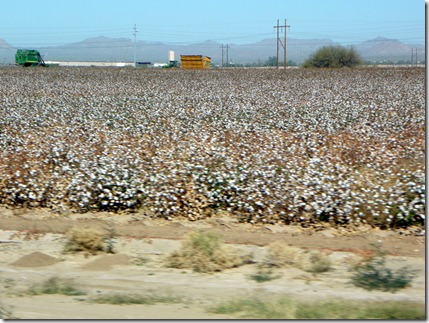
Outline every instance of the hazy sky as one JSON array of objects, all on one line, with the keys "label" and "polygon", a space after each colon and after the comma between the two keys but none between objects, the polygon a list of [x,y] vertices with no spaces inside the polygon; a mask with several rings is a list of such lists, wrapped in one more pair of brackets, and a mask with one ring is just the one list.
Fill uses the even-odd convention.
[{"label": "hazy sky", "polygon": [[278,18],[283,25],[285,18],[290,26],[287,37],[304,39],[317,38],[329,38],[343,44],[357,43],[380,36],[397,39],[407,43],[425,44],[425,0],[212,0],[31,0],[0,0],[0,37],[13,46],[52,46],[70,43],[97,36],[133,38],[133,26],[137,26],[137,40],[181,44],[192,43],[211,39],[222,43],[245,44],[276,36],[274,27]]}]

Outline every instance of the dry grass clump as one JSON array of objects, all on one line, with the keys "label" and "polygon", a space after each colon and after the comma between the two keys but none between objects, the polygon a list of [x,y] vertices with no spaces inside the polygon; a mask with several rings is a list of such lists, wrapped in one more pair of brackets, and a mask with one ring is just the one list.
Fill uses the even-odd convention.
[{"label": "dry grass clump", "polygon": [[230,268],[237,267],[244,263],[244,257],[238,254],[237,251],[223,244],[218,235],[212,232],[195,232],[188,234],[183,242],[181,249],[168,256],[167,261],[167,266],[174,268],[188,268],[192,269],[196,272],[208,273],[217,272]]},{"label": "dry grass clump", "polygon": [[331,269],[332,264],[329,256],[322,252],[315,250],[308,252],[302,250],[302,249],[288,245],[281,241],[277,241],[267,245],[267,254],[265,260],[265,265],[272,267],[285,267],[290,266],[314,273],[319,273],[327,271]]},{"label": "dry grass clump", "polygon": [[303,251],[299,248],[287,245],[285,243],[278,241],[272,243],[267,246],[267,254],[265,262],[268,266],[279,267],[292,266],[296,265],[299,260],[300,255]]},{"label": "dry grass clump", "polygon": [[316,273],[320,273],[328,271],[331,269],[332,263],[328,255],[324,253],[317,250],[315,250],[308,253],[308,260],[309,260],[303,267],[304,270],[315,274]]},{"label": "dry grass clump", "polygon": [[82,252],[86,254],[95,254],[99,252],[105,251],[106,245],[105,238],[102,232],[96,229],[92,228],[74,228],[69,231],[67,235],[68,239],[65,246],[65,252],[69,252],[73,253],[78,252]]}]

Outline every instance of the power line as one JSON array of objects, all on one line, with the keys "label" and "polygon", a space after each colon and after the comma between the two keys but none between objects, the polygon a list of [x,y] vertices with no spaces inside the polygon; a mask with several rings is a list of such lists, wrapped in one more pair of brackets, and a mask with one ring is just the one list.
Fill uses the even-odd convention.
[{"label": "power line", "polygon": [[[72,26],[53,28],[35,26],[31,28],[23,27],[14,28],[10,27],[2,28],[2,38],[26,37],[26,41],[21,40],[12,42],[15,47],[30,46],[49,46],[68,45],[67,40],[73,40],[77,38],[94,37],[101,34],[107,37],[121,37],[129,33],[129,27],[123,26],[114,27],[110,26],[85,27],[79,26]],[[377,33],[382,36],[391,35],[395,35],[394,38],[404,42],[411,42],[416,41],[420,43],[424,38],[415,36],[424,32],[423,24],[415,23],[392,24],[386,23],[381,26],[377,25],[375,29],[368,26],[362,23],[348,24],[346,28],[340,28],[334,23],[324,22],[318,26],[317,32],[313,30],[303,30],[294,32],[294,37],[299,36],[303,38],[314,37],[321,38],[319,37],[329,38],[343,44],[359,42],[361,38],[365,36],[365,31],[373,30],[373,34]],[[157,42],[158,39],[168,37],[170,41],[162,43],[173,45],[188,44],[201,42],[206,39],[201,39],[202,36],[208,36],[206,30],[172,29],[173,25],[161,26],[149,26],[145,27],[145,37],[150,41]],[[231,33],[228,31],[221,32],[217,31],[208,37],[211,39],[220,43],[255,38],[259,38],[273,33]],[[295,46],[291,41],[289,46]],[[174,39],[180,39],[180,41],[174,41]],[[190,41],[182,41],[187,38]],[[73,42],[80,42],[78,39]],[[37,40],[40,36],[42,40]]]}]

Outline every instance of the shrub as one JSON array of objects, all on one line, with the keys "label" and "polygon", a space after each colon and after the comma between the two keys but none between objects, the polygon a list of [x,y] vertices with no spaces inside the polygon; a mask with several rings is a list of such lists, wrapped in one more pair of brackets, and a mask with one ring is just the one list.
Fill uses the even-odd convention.
[{"label": "shrub", "polygon": [[261,283],[273,280],[281,277],[278,275],[273,275],[273,273],[272,269],[268,268],[259,267],[256,273],[251,275],[250,274],[250,278],[254,280],[259,283]]},{"label": "shrub", "polygon": [[362,61],[359,55],[353,47],[347,48],[340,46],[324,46],[311,55],[303,64],[303,67],[330,68],[349,67],[353,67],[359,65]]},{"label": "shrub", "polygon": [[399,289],[409,286],[412,280],[415,276],[415,272],[404,267],[396,271],[389,268],[385,265],[386,260],[385,258],[385,254],[377,248],[376,254],[367,261],[360,264],[355,267],[356,272],[351,279],[351,283],[356,286],[369,290],[377,290],[395,292]]},{"label": "shrub", "polygon": [[185,239],[180,250],[169,255],[167,259],[167,266],[175,268],[190,268],[197,272],[202,272],[207,273],[219,271],[229,268],[237,267],[244,263],[244,257],[241,257],[236,251],[225,246],[217,234],[210,232],[194,232],[189,234]]},{"label": "shrub", "polygon": [[54,294],[61,294],[71,296],[82,295],[87,294],[81,290],[76,287],[74,282],[72,279],[68,279],[56,277],[52,277],[47,280],[41,283],[36,284],[31,287],[26,293],[30,295]]},{"label": "shrub", "polygon": [[175,303],[180,302],[178,298],[170,296],[151,295],[129,294],[111,294],[107,295],[98,295],[88,300],[93,303],[106,304],[118,305],[137,304],[143,304],[150,305],[158,303]]},{"label": "shrub", "polygon": [[102,232],[96,229],[92,228],[72,228],[68,233],[68,239],[65,246],[65,252],[83,252],[87,254],[94,254],[105,249],[105,239]]}]

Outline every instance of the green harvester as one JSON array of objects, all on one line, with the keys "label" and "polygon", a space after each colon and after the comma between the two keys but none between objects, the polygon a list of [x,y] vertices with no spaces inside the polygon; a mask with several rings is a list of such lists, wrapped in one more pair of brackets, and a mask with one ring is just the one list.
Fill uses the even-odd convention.
[{"label": "green harvester", "polygon": [[47,66],[41,56],[38,50],[24,50],[18,49],[15,55],[15,58],[16,64],[24,67],[35,66]]}]

